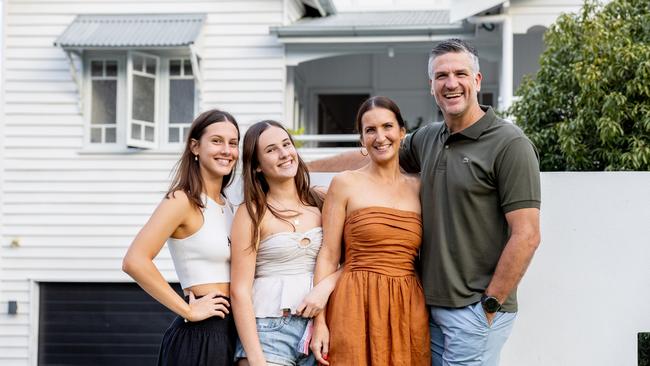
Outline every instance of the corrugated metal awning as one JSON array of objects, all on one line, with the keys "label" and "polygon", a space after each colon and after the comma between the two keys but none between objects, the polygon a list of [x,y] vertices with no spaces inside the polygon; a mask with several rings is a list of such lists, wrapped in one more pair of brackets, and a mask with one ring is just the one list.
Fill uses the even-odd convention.
[{"label": "corrugated metal awning", "polygon": [[452,29],[457,29],[463,27],[461,22],[449,23],[449,11],[445,10],[436,11],[407,11],[385,12],[358,12],[340,13],[320,18],[304,18],[288,26],[273,27],[271,31],[281,37],[347,36],[355,36],[370,35],[374,36],[389,35],[429,34]]},{"label": "corrugated metal awning", "polygon": [[175,47],[188,46],[194,43],[199,34],[206,16],[202,14],[119,15],[78,15],[59,38],[55,41],[55,45],[65,48],[102,48],[125,47]]}]

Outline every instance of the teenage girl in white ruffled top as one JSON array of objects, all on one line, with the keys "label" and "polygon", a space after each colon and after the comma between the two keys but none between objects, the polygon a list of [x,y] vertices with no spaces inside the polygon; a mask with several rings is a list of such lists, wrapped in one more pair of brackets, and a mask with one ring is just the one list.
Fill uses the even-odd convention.
[{"label": "teenage girl in white ruffled top", "polygon": [[[228,298],[230,290],[230,246],[228,237],[233,216],[233,208],[224,195],[224,189],[232,180],[233,170],[238,158],[239,128],[232,114],[214,109],[203,113],[195,119],[190,128],[184,151],[178,163],[176,175],[170,189],[149,220],[135,238],[123,260],[123,269],[150,295],[178,315],[164,335],[158,359],[158,365],[171,366],[222,366],[231,365],[237,336]],[[185,294],[185,299],[177,294],[163,277],[152,261],[167,241],[178,277]]]},{"label": "teenage girl in white ruffled top", "polygon": [[332,275],[312,290],[313,273],[316,259],[322,242],[321,209],[324,193],[310,187],[308,170],[298,155],[291,137],[280,123],[273,121],[261,121],[249,127],[243,141],[243,181],[245,204],[239,207],[234,219],[232,233],[232,264],[231,269],[233,310],[239,336],[235,358],[239,365],[315,365],[314,357],[308,353],[311,328],[310,319],[321,311],[335,285],[338,273]]}]

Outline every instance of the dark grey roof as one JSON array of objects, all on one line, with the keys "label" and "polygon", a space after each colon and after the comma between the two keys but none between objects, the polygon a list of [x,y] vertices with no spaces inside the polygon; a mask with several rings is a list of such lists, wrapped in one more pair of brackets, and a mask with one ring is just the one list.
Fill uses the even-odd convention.
[{"label": "dark grey roof", "polygon": [[340,13],[320,18],[304,18],[290,25],[271,28],[272,32],[281,36],[320,36],[343,35],[371,35],[418,34],[440,30],[456,29],[462,27],[462,23],[449,23],[449,11],[445,10],[438,11],[406,11],[384,12],[358,12]]},{"label": "dark grey roof", "polygon": [[55,45],[65,48],[90,48],[113,47],[171,47],[186,46],[195,42],[198,36],[205,18],[205,14],[175,14],[163,15],[78,15],[59,38],[55,41]]}]

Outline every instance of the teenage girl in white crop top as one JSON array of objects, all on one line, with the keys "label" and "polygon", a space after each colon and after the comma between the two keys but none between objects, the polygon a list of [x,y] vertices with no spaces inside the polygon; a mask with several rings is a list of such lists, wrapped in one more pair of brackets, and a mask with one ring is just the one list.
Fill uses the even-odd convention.
[{"label": "teenage girl in white crop top", "polygon": [[[190,127],[184,151],[177,165],[176,175],[170,189],[149,220],[135,238],[123,260],[123,269],[150,295],[178,315],[163,337],[157,365],[231,365],[237,336],[229,305],[230,287],[230,244],[229,235],[233,212],[232,207],[223,194],[224,188],[231,182],[238,157],[239,129],[235,120],[229,113],[217,110],[210,110],[197,117]],[[186,298],[179,296],[170,286],[152,262],[167,241],[176,271]]]},{"label": "teenage girl in white crop top", "polygon": [[321,311],[335,285],[338,274],[334,274],[312,289],[313,272],[322,237],[320,209],[323,193],[310,188],[309,175],[305,164],[298,155],[291,137],[280,123],[273,121],[262,121],[250,126],[245,135],[243,145],[243,179],[245,204],[239,207],[234,220],[232,232],[232,300],[239,337],[235,358],[239,365],[314,365],[314,358],[308,351],[311,325],[310,319]]}]

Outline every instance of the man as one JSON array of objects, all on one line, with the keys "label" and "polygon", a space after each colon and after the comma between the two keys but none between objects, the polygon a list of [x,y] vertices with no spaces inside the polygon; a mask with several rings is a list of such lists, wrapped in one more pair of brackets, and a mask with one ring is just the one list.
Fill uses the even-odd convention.
[{"label": "man", "polygon": [[482,79],[476,50],[462,40],[453,39],[439,43],[432,51],[429,60],[429,73],[431,92],[443,114],[444,123],[427,125],[405,139],[400,157],[400,163],[406,171],[421,174],[421,196],[423,215],[422,279],[427,303],[430,307],[430,324],[433,365],[497,365],[500,351],[512,328],[517,309],[516,288],[526,269],[540,240],[539,227],[540,190],[538,161],[535,149],[518,127],[497,117],[491,109],[479,106],[477,98]]},{"label": "man", "polygon": [[[511,331],[517,310],[516,289],[540,241],[539,224],[540,190],[538,160],[535,148],[518,127],[497,117],[491,108],[479,106],[477,96],[482,81],[476,49],[462,40],[451,39],[440,43],[432,50],[428,64],[431,92],[443,114],[444,122],[431,124],[407,136],[403,142],[400,154],[400,165],[408,172],[420,174],[423,233],[423,243],[421,251],[422,281],[430,316],[432,365],[498,365],[500,351]],[[318,171],[319,163],[315,162],[311,167]],[[323,160],[320,165],[327,166],[328,162]]]}]

